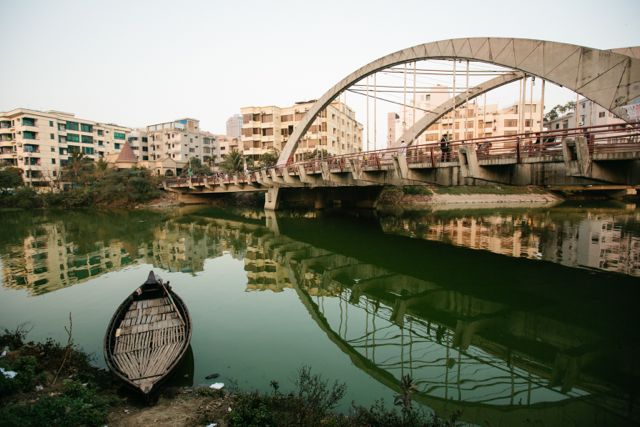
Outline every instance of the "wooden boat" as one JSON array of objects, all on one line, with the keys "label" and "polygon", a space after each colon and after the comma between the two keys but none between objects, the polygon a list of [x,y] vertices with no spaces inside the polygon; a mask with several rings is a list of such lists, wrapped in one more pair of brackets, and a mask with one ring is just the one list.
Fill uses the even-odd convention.
[{"label": "wooden boat", "polygon": [[181,298],[170,289],[169,282],[165,283],[151,271],[146,282],[132,293],[119,307],[110,322],[104,340],[104,352],[107,365],[112,372],[126,383],[145,394],[150,393],[155,386],[167,377],[183,358],[189,347],[192,330],[191,320],[187,309]]}]

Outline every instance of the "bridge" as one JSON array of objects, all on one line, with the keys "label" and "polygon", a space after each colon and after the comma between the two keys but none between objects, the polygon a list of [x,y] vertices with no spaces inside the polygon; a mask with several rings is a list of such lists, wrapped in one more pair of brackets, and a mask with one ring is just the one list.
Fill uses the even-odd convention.
[{"label": "bridge", "polygon": [[[481,185],[488,182],[512,185],[537,185],[553,187],[590,188],[601,186],[608,188],[634,187],[640,183],[640,125],[633,106],[640,98],[640,60],[625,50],[604,50],[547,41],[501,38],[466,38],[427,43],[389,54],[358,69],[337,83],[312,105],[288,138],[274,167],[231,175],[218,174],[204,177],[165,180],[165,190],[178,192],[185,197],[199,197],[219,193],[248,192],[266,192],[265,209],[276,210],[283,200],[293,203],[307,201],[320,208],[329,201],[352,201],[361,206],[371,205],[382,186],[424,184],[451,185]],[[369,104],[369,77],[396,66],[420,61],[433,59],[453,61],[453,97],[415,120],[415,100],[413,105],[414,123],[404,130],[393,148],[294,162],[294,155],[304,135],[326,107],[348,91],[359,93],[357,89],[367,79],[367,112]],[[468,104],[469,100],[512,82],[537,76],[543,82],[548,81],[569,89],[601,106],[623,120],[622,124],[542,131],[524,130],[513,135],[467,138],[450,141],[445,151],[440,150],[440,142],[416,143],[418,137],[441,118]],[[455,62],[462,60],[490,64],[510,70],[470,88],[467,63],[467,87],[460,91],[455,88]],[[519,112],[520,121],[525,123],[523,96],[527,86],[522,82]],[[406,107],[407,84],[405,74],[404,94]]]}]

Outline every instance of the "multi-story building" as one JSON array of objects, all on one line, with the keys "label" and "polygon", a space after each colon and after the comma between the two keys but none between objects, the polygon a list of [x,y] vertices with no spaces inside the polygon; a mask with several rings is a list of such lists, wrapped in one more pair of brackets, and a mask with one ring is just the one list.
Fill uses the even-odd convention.
[{"label": "multi-story building", "polygon": [[167,157],[180,162],[188,161],[192,158],[199,158],[203,163],[207,163],[212,159],[215,152],[215,143],[216,139],[214,134],[200,130],[199,124],[199,120],[189,118],[186,118],[168,122],[151,125],[146,127],[146,136],[149,146],[149,160],[156,160]]},{"label": "multi-story building", "polygon": [[240,138],[242,132],[243,118],[241,114],[236,114],[227,119],[226,124],[226,136],[233,138]]},{"label": "multi-story building", "polygon": [[[281,108],[276,106],[254,107],[245,107],[241,109],[243,120],[241,141],[243,154],[256,159],[263,154],[274,149],[280,152],[297,124],[311,107],[315,101],[298,102],[291,107]],[[325,152],[329,155],[336,155],[362,152],[362,126],[355,118],[355,112],[342,102],[334,101],[323,111],[318,116],[299,143],[294,160],[302,160],[312,152]]]},{"label": "multi-story building", "polygon": [[[415,140],[415,144],[439,141],[443,135],[448,135],[451,140],[462,140],[490,136],[513,135],[524,132],[537,132],[542,130],[542,124],[540,119],[541,105],[539,101],[527,102],[522,103],[522,115],[518,104],[501,109],[496,104],[486,105],[480,105],[473,100],[465,106],[461,106],[441,118],[432,125]],[[444,85],[442,90],[432,94],[423,94],[416,100],[415,119],[413,106],[404,106],[399,113],[389,113],[387,141],[390,148],[401,144],[401,135],[428,112],[451,99],[451,94],[446,92]]]},{"label": "multi-story building", "polygon": [[564,115],[553,120],[545,121],[544,125],[547,130],[552,130],[567,129],[585,126],[595,126],[615,124],[621,124],[625,122],[601,106],[585,98],[581,98],[576,105],[577,107],[579,119],[576,126],[576,115],[575,111],[571,111]]},{"label": "multi-story building", "polygon": [[77,118],[74,114],[55,111],[39,111],[20,108],[0,114],[0,167],[12,166],[22,169],[25,182],[35,187],[47,186],[58,177],[59,168],[66,164],[70,156],[75,152],[81,153],[95,160],[111,153],[119,151],[131,132],[130,128],[112,124],[101,123],[89,120]]}]

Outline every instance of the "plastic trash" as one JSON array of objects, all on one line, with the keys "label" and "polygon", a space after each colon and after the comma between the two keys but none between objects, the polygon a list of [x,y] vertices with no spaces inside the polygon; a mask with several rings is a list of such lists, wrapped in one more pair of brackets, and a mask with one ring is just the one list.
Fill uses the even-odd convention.
[{"label": "plastic trash", "polygon": [[5,370],[4,368],[0,368],[0,373],[5,376],[5,378],[9,379],[13,379],[17,374],[17,372],[13,371]]},{"label": "plastic trash", "polygon": [[45,388],[41,385],[36,385],[35,387],[35,391],[38,392],[43,390]]},{"label": "plastic trash", "polygon": [[214,383],[209,386],[212,389],[219,390],[223,388],[224,387],[224,383]]},{"label": "plastic trash", "polygon": [[210,423],[212,424],[209,424],[205,427],[217,427],[217,423]]}]

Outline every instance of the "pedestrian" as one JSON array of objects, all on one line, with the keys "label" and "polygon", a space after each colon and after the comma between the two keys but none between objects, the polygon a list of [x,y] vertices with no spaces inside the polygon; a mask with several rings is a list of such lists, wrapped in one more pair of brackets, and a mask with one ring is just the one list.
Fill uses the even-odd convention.
[{"label": "pedestrian", "polygon": [[443,135],[440,141],[441,157],[441,161],[444,162],[445,160],[446,155],[448,146],[448,143],[446,135]]}]

